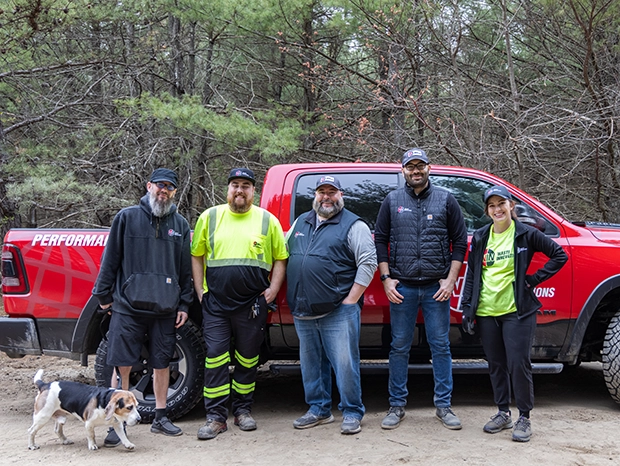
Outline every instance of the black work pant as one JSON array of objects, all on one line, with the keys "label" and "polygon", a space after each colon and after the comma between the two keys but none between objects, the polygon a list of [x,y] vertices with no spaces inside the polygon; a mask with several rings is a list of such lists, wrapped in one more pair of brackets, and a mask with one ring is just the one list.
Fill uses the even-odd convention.
[{"label": "black work pant", "polygon": [[[204,299],[202,308],[203,316],[203,332],[207,349],[207,355],[205,363],[204,401],[207,417],[224,423],[228,417],[228,400],[232,397],[232,404],[231,409],[234,416],[251,411],[256,380],[260,349],[264,338],[264,333],[267,317],[267,310],[266,305],[261,305],[261,311],[257,317],[249,318],[248,312],[238,312],[223,316],[213,315],[206,308]],[[229,367],[234,364],[234,370],[231,381]],[[264,299],[259,300],[264,304]]]},{"label": "black work pant", "polygon": [[534,407],[534,396],[532,370],[530,356],[536,325],[536,313],[519,320],[516,312],[497,317],[476,317],[481,337],[483,347],[489,366],[490,378],[494,395],[494,400],[500,411],[509,411],[511,400],[511,381],[516,405],[520,414],[527,413]]}]

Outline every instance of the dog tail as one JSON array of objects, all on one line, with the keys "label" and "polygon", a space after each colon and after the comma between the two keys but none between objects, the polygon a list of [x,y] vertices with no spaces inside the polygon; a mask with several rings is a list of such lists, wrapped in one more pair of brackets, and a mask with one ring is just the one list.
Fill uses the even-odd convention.
[{"label": "dog tail", "polygon": [[34,377],[33,382],[37,387],[40,391],[41,388],[44,384],[43,380],[42,382],[43,369],[39,369],[36,373]]}]

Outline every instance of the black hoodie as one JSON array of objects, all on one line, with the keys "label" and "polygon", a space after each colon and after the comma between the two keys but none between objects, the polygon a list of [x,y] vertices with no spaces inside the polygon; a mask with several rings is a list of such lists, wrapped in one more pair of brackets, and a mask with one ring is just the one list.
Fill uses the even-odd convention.
[{"label": "black hoodie", "polygon": [[92,292],[102,305],[113,303],[113,311],[122,314],[172,318],[178,310],[187,312],[193,298],[193,288],[191,280],[190,228],[185,218],[178,213],[175,204],[166,216],[160,218],[153,215],[147,194],[140,201],[139,205],[129,207],[121,210],[114,218],[104,252],[98,278]]}]

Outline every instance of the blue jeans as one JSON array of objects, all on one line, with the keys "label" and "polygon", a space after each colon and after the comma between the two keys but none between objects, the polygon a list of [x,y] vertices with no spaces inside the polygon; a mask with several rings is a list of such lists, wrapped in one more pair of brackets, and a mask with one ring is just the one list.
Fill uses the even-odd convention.
[{"label": "blue jeans", "polygon": [[360,307],[356,304],[348,305],[342,304],[337,308],[322,318],[309,320],[295,318],[294,322],[300,343],[300,362],[306,402],[311,413],[321,417],[331,415],[332,401],[331,389],[332,381],[331,369],[333,368],[340,397],[338,408],[343,414],[361,420],[365,412],[361,394],[359,341],[360,331]]},{"label": "blue jeans", "polygon": [[436,301],[432,296],[439,290],[439,283],[416,287],[406,286],[399,283],[396,288],[404,298],[401,304],[390,304],[392,342],[389,357],[389,382],[390,406],[406,406],[408,391],[407,387],[409,354],[412,345],[418,310],[422,308],[427,340],[431,350],[434,379],[434,403],[436,407],[441,408],[450,407],[453,384],[452,375],[452,360],[449,341],[450,313],[449,301],[443,302]]}]

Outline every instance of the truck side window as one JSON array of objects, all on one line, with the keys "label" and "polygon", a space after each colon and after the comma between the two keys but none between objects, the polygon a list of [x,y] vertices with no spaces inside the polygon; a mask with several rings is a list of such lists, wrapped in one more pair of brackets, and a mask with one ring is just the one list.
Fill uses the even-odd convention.
[{"label": "truck side window", "polygon": [[[365,220],[373,231],[380,205],[387,194],[398,187],[402,186],[403,180],[399,172],[392,173],[331,173],[340,180],[343,190],[345,207]],[[297,179],[292,205],[293,209],[291,223],[301,214],[312,209],[312,204],[317,176],[327,173],[318,172],[311,174],[304,174]]]},{"label": "truck side window", "polygon": [[[448,190],[454,195],[460,206],[464,216],[468,231],[471,235],[477,229],[485,225],[490,222],[490,218],[486,216],[483,199],[485,190],[492,185],[488,182],[474,179],[455,176],[433,176],[432,173],[430,177],[435,186],[440,186]],[[537,211],[519,199],[515,197],[515,209],[517,217],[521,222],[537,228],[548,236],[559,236],[559,230],[555,225],[545,218]]]},{"label": "truck side window", "polygon": [[483,200],[485,190],[492,186],[488,182],[474,179],[455,176],[446,176],[432,175],[431,171],[431,181],[434,185],[442,187],[450,191],[456,199],[461,208],[469,234],[471,234],[477,229],[491,222],[489,217],[485,215],[485,208]]}]

